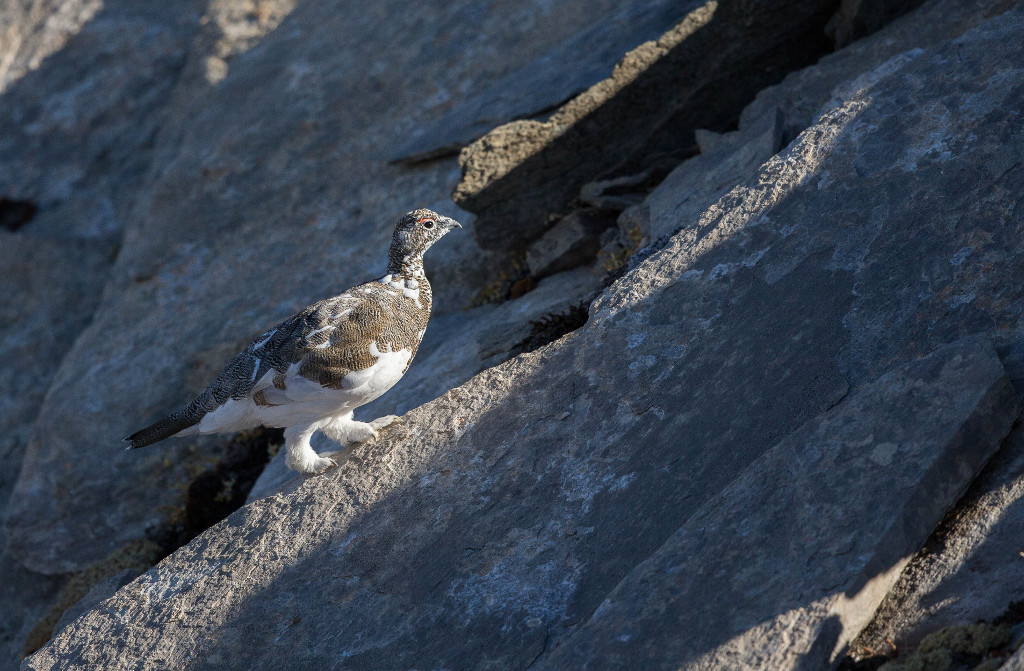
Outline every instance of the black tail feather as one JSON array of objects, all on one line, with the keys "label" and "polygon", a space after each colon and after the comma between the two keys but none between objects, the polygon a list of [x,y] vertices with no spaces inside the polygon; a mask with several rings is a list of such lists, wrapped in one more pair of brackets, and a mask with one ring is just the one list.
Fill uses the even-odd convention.
[{"label": "black tail feather", "polygon": [[193,413],[188,413],[187,409],[183,409],[143,429],[132,434],[123,440],[128,443],[130,449],[137,449],[158,442],[198,423],[202,416],[197,419]]}]

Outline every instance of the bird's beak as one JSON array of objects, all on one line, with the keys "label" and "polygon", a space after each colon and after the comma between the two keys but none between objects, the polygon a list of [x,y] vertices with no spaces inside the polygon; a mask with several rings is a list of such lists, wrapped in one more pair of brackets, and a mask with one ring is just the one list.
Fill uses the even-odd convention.
[{"label": "bird's beak", "polygon": [[453,219],[445,217],[444,222],[450,230],[457,228],[461,229],[462,228],[461,224],[457,221]]}]

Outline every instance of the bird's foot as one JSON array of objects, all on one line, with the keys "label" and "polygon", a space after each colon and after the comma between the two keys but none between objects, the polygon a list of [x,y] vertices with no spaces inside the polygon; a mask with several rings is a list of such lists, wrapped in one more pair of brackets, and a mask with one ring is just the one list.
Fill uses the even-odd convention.
[{"label": "bird's foot", "polygon": [[326,457],[321,457],[313,453],[312,458],[306,458],[298,460],[289,459],[287,464],[289,468],[300,473],[308,475],[313,475],[320,474],[328,470],[337,466],[337,464],[333,459]]},{"label": "bird's foot", "polygon": [[388,415],[369,422],[359,422],[353,421],[347,427],[347,438],[349,442],[360,443],[377,439],[379,436],[379,431],[394,422],[398,417],[394,415]]}]

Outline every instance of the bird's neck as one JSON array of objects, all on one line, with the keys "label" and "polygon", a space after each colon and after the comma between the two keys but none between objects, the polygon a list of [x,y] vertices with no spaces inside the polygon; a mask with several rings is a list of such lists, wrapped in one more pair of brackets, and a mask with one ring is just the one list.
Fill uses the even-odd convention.
[{"label": "bird's neck", "polygon": [[426,278],[424,271],[422,254],[403,255],[399,252],[392,250],[389,254],[389,262],[387,272],[393,276],[425,282]]},{"label": "bird's neck", "polygon": [[400,290],[406,297],[414,300],[421,310],[425,310],[424,314],[429,316],[432,302],[432,289],[423,271],[422,263],[415,264],[407,262],[402,264],[389,264],[388,272],[380,281],[390,285],[393,289]]}]

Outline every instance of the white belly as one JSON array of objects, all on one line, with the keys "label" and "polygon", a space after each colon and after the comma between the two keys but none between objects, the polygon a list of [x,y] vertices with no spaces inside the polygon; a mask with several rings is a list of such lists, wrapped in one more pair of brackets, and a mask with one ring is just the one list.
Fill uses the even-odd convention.
[{"label": "white belly", "polygon": [[273,386],[274,371],[268,372],[257,384],[252,393],[261,390],[268,405],[258,405],[250,397],[228,401],[205,416],[196,427],[201,434],[237,431],[261,425],[273,427],[288,427],[349,414],[354,409],[372,401],[387,391],[401,379],[412,355],[411,351],[382,352],[371,342],[370,352],[377,360],[371,367],[350,373],[343,378],[340,389],[327,388],[298,374],[298,364],[293,364],[285,374],[285,390]]}]

